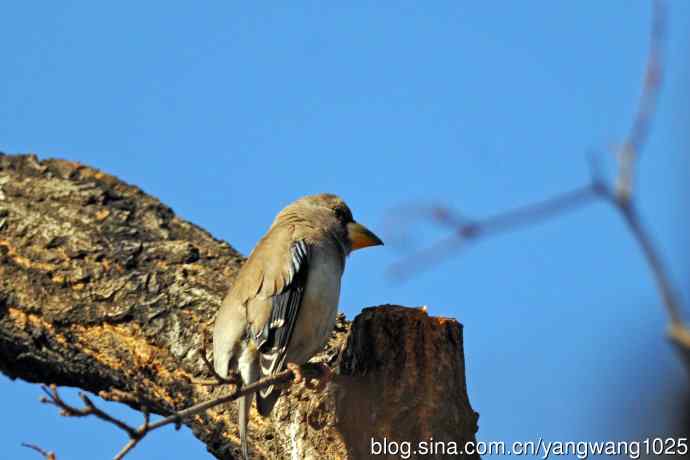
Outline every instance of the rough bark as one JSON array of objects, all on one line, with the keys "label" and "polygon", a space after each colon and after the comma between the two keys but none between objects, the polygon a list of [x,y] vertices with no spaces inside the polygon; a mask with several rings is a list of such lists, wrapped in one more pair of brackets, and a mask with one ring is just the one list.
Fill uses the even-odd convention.
[{"label": "rough bark", "polygon": [[[171,209],[137,188],[91,168],[63,160],[39,160],[34,156],[0,156],[0,370],[12,378],[79,387],[139,407],[140,402],[156,413],[166,414],[228,391],[227,387],[196,386],[190,379],[210,377],[201,357],[203,333],[208,330],[221,300],[244,258],[225,242],[215,239],[202,229],[175,216]],[[461,325],[456,320],[429,317],[424,310],[389,306],[367,308],[351,323],[340,318],[331,340],[319,358],[336,368],[340,376],[321,394],[290,388],[268,420],[253,415],[250,426],[252,448],[255,458],[367,458],[370,437],[400,441],[434,440],[471,441],[477,429],[477,415],[471,408],[466,394]],[[219,407],[185,422],[217,458],[238,458],[235,407]]]}]

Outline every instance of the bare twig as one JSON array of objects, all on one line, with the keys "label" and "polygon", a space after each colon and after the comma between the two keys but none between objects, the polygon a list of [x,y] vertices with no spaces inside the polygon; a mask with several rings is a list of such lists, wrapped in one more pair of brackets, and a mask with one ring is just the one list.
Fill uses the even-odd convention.
[{"label": "bare twig", "polygon": [[650,36],[650,43],[642,93],[639,102],[637,111],[630,131],[619,153],[619,171],[616,184],[616,195],[623,200],[629,200],[633,190],[633,183],[636,161],[647,140],[650,126],[655,111],[663,77],[662,55],[665,30],[665,6],[662,0],[653,0],[652,26]]},{"label": "bare twig", "polygon": [[[61,416],[74,417],[94,416],[117,427],[126,433],[130,439],[120,451],[115,455],[114,460],[120,460],[129,452],[150,432],[168,425],[173,424],[179,428],[183,420],[206,411],[211,408],[227,403],[243,396],[273,385],[288,384],[294,380],[295,374],[293,370],[288,369],[277,374],[257,381],[252,384],[237,389],[226,395],[206,401],[176,412],[171,415],[152,423],[150,422],[149,413],[146,408],[141,408],[144,415],[144,422],[138,427],[132,426],[100,409],[84,394],[79,395],[85,407],[78,408],[67,403],[61,398],[55,385],[41,387],[48,397],[41,398],[41,402],[59,407]],[[323,371],[320,366],[307,364],[301,368],[302,374],[308,378],[317,379],[323,377]]]},{"label": "bare twig", "polygon": [[609,186],[602,178],[593,159],[592,177],[590,184],[529,205],[480,220],[457,219],[451,210],[439,206],[430,207],[422,213],[436,223],[453,228],[453,233],[429,247],[398,263],[391,267],[393,274],[402,277],[410,274],[410,267],[418,268],[450,254],[450,250],[469,240],[485,236],[514,230],[559,216],[568,211],[583,207],[602,199],[614,206],[619,212],[639,245],[654,276],[674,331],[681,327],[680,304],[673,290],[669,275],[648,232],[642,223],[632,198],[634,173],[637,159],[648,138],[649,129],[655,110],[662,81],[662,47],[665,29],[665,8],[662,0],[654,0],[653,5],[651,36],[643,88],[638,108],[632,126],[618,157],[618,173],[614,187]]},{"label": "bare twig", "polygon": [[[453,233],[435,243],[431,246],[395,264],[391,268],[392,274],[399,278],[403,278],[411,274],[410,267],[420,268],[436,261],[440,258],[450,255],[452,250],[462,243],[482,237],[511,231],[549,219],[592,203],[598,199],[604,186],[594,179],[589,185],[583,186],[547,199],[479,220],[465,220],[454,227]],[[446,212],[435,206],[430,213],[434,221],[446,225],[450,222],[446,216],[453,215],[450,211]]]},{"label": "bare twig", "polygon": [[663,302],[668,312],[672,326],[681,326],[683,324],[680,313],[680,303],[673,289],[668,272],[651,238],[642,223],[638,213],[632,202],[628,201],[616,201],[616,207],[620,212],[632,233],[635,237],[642,250],[645,257],[653,273]]},{"label": "bare twig", "polygon": [[40,399],[42,403],[53,405],[57,407],[61,410],[60,415],[70,417],[83,417],[92,415],[114,425],[123,430],[129,435],[133,436],[136,430],[124,422],[111,416],[94,405],[92,401],[84,393],[79,393],[80,398],[84,404],[84,407],[80,408],[67,404],[60,396],[56,386],[54,384],[49,387],[41,385],[41,388],[47,396]]},{"label": "bare twig", "polygon": [[31,449],[39,453],[46,460],[57,460],[56,454],[55,453],[51,451],[47,451],[38,446],[34,444],[26,443],[25,443],[20,444],[24,447]]}]

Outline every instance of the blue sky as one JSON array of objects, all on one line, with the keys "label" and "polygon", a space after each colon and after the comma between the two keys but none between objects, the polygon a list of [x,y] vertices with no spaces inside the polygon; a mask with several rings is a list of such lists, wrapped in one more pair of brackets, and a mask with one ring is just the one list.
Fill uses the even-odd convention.
[{"label": "blue sky", "polygon": [[[336,192],[348,201],[357,219],[383,235],[386,212],[402,205],[445,202],[473,218],[488,215],[577,186],[588,180],[587,151],[606,151],[627,133],[636,106],[647,49],[650,9],[648,2],[613,0],[605,2],[378,2],[266,4],[222,2],[10,2],[0,7],[3,25],[0,29],[0,151],[72,159],[103,169],[154,194],[180,214],[247,254],[281,207],[301,195],[324,191]],[[663,335],[666,319],[648,269],[622,222],[601,203],[523,231],[486,239],[400,284],[388,279],[386,269],[409,253],[392,245],[356,253],[348,261],[340,307],[351,319],[365,306],[387,303],[428,306],[431,314],[457,317],[464,325],[468,391],[473,408],[480,413],[480,440],[620,440],[674,433],[686,407],[687,374]],[[685,300],[688,280],[687,152],[690,3],[675,0],[670,6],[665,85],[639,175],[639,206]],[[53,409],[38,404],[38,387],[0,377],[0,402],[8,415],[3,422],[4,453],[11,459],[36,459],[36,454],[18,446],[29,440],[56,451],[61,459],[110,458],[124,441],[122,434],[94,420],[61,420]],[[206,449],[189,434],[170,431],[154,434],[132,453],[132,459],[204,458]],[[420,245],[442,235],[431,227],[414,227]],[[138,415],[124,408],[113,409],[136,419]]]}]

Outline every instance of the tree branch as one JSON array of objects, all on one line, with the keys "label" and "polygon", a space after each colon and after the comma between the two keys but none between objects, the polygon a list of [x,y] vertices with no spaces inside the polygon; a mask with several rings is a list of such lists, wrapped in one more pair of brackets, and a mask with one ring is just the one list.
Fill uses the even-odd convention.
[{"label": "tree branch", "polygon": [[27,443],[22,443],[21,445],[37,452],[46,460],[57,460],[57,458],[54,452],[47,451],[36,445]]},{"label": "tree branch", "polygon": [[[218,459],[239,458],[236,404],[219,404],[192,414],[185,410],[230,396],[228,387],[214,379],[203,341],[222,299],[244,259],[226,243],[217,240],[203,230],[175,216],[172,210],[133,186],[88,167],[61,160],[39,161],[35,156],[0,156],[0,371],[13,378],[50,384],[75,386],[150,413],[164,415],[167,425],[182,420]],[[298,386],[286,388],[268,420],[252,412],[249,434],[252,458],[342,459],[367,458],[370,439],[422,440],[431,437],[459,442],[474,440],[476,417],[466,394],[461,325],[457,321],[431,317],[417,309],[388,306],[366,309],[351,324],[341,317],[325,349],[315,358],[337,371],[338,377],[323,393],[303,392]],[[82,411],[118,426],[87,397],[82,408],[72,407],[72,415]],[[123,430],[134,434],[125,449],[130,449],[161,420]]]},{"label": "tree branch", "polygon": [[665,35],[666,15],[666,8],[663,0],[652,0],[652,19],[649,49],[642,91],[632,126],[619,154],[618,164],[619,168],[616,186],[616,194],[619,198],[628,201],[633,191],[633,178],[638,157],[647,141],[650,127],[655,111],[662,83],[663,71],[663,43]]},{"label": "tree branch", "polygon": [[[67,403],[60,396],[56,385],[40,386],[47,396],[41,399],[41,402],[55,406],[61,410],[60,415],[68,417],[78,417],[93,416],[115,426],[125,432],[131,440],[115,455],[114,460],[120,460],[136,446],[146,435],[155,430],[174,423],[177,430],[185,419],[205,412],[209,409],[235,400],[242,396],[250,394],[273,385],[282,385],[290,383],[296,378],[292,370],[288,369],[273,376],[261,379],[251,384],[235,390],[229,394],[196,404],[192,406],[174,413],[158,421],[150,423],[149,411],[145,406],[141,409],[145,420],[139,427],[134,427],[100,409],[83,393],[78,394],[85,407],[78,408]],[[301,372],[307,378],[321,378],[318,366],[304,365]],[[35,449],[37,446],[27,446]]]},{"label": "tree branch", "polygon": [[642,92],[632,126],[618,155],[618,173],[613,187],[607,184],[596,168],[592,167],[592,176],[589,184],[544,200],[483,219],[472,221],[465,218],[458,218],[456,212],[441,206],[417,208],[413,214],[417,217],[421,216],[433,222],[452,229],[453,233],[392,266],[391,273],[399,279],[411,275],[410,267],[424,267],[436,262],[443,257],[448,257],[456,249],[468,241],[481,237],[515,230],[557,217],[572,210],[588,206],[597,201],[603,200],[612,205],[620,214],[639,246],[653,274],[659,292],[670,319],[669,337],[679,346],[690,362],[690,341],[684,339],[690,336],[690,332],[682,323],[680,303],[672,286],[671,278],[648,231],[642,222],[633,199],[633,179],[639,155],[647,141],[662,82],[663,68],[662,54],[666,17],[665,6],[662,0],[653,0],[652,21],[649,49]]}]

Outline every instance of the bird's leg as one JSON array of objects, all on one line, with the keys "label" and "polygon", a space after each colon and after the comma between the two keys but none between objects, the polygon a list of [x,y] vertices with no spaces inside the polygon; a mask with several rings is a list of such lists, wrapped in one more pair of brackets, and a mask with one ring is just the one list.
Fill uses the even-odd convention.
[{"label": "bird's leg", "polygon": [[308,388],[313,390],[319,392],[323,391],[326,387],[333,379],[333,372],[327,364],[323,363],[315,363],[315,366],[318,368],[321,375],[318,378],[312,379],[317,381],[316,385],[310,382],[307,385]]},{"label": "bird's leg", "polygon": [[295,363],[291,363],[289,362],[286,366],[288,369],[292,371],[294,375],[293,384],[299,384],[305,381],[302,373],[301,366]]}]

